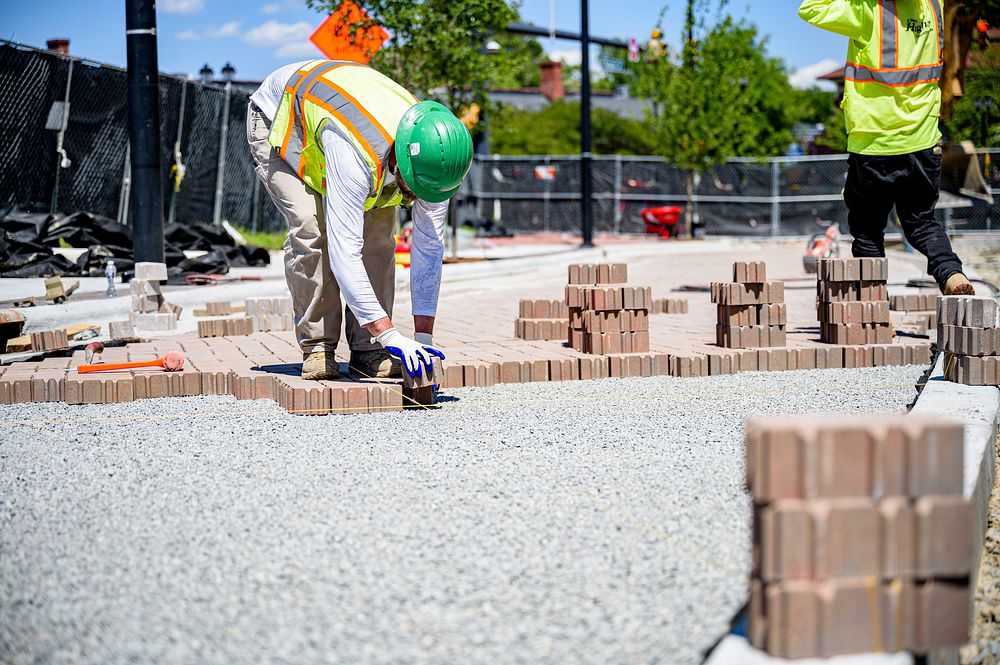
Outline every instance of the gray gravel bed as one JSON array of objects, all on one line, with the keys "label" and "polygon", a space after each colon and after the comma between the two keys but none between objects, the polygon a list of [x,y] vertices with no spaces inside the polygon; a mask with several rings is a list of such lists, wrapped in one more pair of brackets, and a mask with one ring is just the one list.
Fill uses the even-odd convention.
[{"label": "gray gravel bed", "polygon": [[774,373],[684,380],[665,378],[507,386],[449,391],[442,408],[433,411],[324,417],[289,416],[272,403],[202,397],[99,406],[23,405],[0,407],[5,432],[0,438],[0,661],[16,663],[513,663],[698,662],[745,600],[749,557],[749,504],[743,485],[743,421],[754,413],[901,411],[913,398],[921,367]]}]

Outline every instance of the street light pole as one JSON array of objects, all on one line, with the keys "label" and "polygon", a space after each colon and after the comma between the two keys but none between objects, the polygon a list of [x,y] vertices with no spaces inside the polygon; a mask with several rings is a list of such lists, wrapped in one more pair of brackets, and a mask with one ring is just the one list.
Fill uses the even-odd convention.
[{"label": "street light pole", "polygon": [[593,247],[592,211],[591,202],[592,194],[591,129],[590,71],[589,54],[590,40],[589,29],[588,0],[581,0],[581,158],[580,162],[581,176],[581,209],[582,247]]},{"label": "street light pole", "polygon": [[164,262],[163,219],[163,200],[160,151],[159,91],[155,8],[155,0],[126,0],[127,79],[132,196],[132,208],[134,255],[135,261]]}]

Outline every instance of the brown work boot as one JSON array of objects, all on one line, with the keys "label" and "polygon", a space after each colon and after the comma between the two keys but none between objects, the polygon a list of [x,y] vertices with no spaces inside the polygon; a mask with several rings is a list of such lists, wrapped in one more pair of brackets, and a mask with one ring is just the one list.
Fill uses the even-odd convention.
[{"label": "brown work boot", "polygon": [[975,296],[975,291],[973,286],[965,275],[959,271],[949,276],[944,287],[944,295],[949,296]]},{"label": "brown work boot", "polygon": [[349,365],[349,370],[363,378],[386,378],[401,377],[401,365],[398,359],[381,348],[367,351],[356,351],[352,350]]},{"label": "brown work boot", "polygon": [[339,366],[332,351],[313,351],[315,352],[303,354],[303,359],[301,375],[303,379],[310,380],[334,380],[340,378],[340,373]]}]

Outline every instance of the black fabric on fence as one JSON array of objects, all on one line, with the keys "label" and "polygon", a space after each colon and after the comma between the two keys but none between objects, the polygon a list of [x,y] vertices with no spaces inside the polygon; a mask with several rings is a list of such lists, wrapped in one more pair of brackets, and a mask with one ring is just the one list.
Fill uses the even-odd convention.
[{"label": "black fabric on fence", "polygon": [[[31,277],[56,275],[79,276],[102,276],[108,259],[113,259],[119,271],[130,270],[134,267],[132,230],[106,217],[80,211],[69,215],[50,215],[17,212],[6,215],[0,224],[0,277]],[[200,224],[183,226],[176,224],[165,229],[165,261],[172,277],[188,273],[225,274],[231,267],[264,266],[270,264],[267,249],[237,245],[224,228]],[[61,240],[72,246],[88,248],[75,263],[53,252]],[[192,259],[185,258],[185,250],[207,252],[202,256]]]}]

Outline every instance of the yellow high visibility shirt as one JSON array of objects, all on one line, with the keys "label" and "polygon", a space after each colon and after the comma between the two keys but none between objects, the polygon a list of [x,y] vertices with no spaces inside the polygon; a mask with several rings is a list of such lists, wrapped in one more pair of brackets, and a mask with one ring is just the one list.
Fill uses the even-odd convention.
[{"label": "yellow high visibility shirt", "polygon": [[845,113],[848,135],[848,148],[851,153],[873,155],[896,155],[912,153],[932,147],[940,141],[939,121],[941,101],[940,81],[943,62],[944,38],[942,0],[804,0],[798,10],[799,16],[810,24],[849,38],[845,78],[845,94],[841,105]]}]

